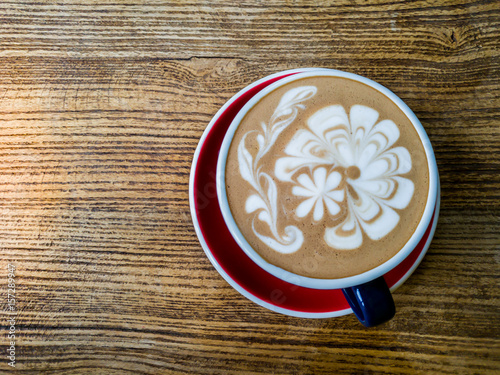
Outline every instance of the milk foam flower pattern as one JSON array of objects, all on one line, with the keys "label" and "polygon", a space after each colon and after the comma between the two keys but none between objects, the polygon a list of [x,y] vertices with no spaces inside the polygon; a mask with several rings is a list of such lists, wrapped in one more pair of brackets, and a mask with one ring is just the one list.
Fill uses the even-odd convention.
[{"label": "milk foam flower pattern", "polygon": [[338,190],[327,190],[322,183],[332,176],[326,177],[326,169],[334,168],[343,170],[344,186],[347,204],[347,212],[339,224],[325,230],[324,240],[333,248],[348,250],[358,248],[363,242],[363,232],[371,239],[378,240],[384,237],[394,229],[400,220],[399,215],[394,209],[404,209],[411,200],[414,190],[412,181],[402,176],[410,171],[412,166],[410,154],[405,147],[392,147],[400,136],[399,129],[392,120],[383,120],[378,123],[379,114],[376,110],[362,105],[352,105],[349,116],[341,105],[334,105],[320,109],[307,120],[308,129],[298,130],[285,149],[286,156],[276,161],[275,174],[278,179],[294,183],[294,176],[305,168],[314,171],[314,184],[306,174],[300,174],[296,180],[301,186],[292,187],[293,194],[309,197],[297,206],[297,217],[314,208],[313,218],[317,221],[323,217],[323,201],[332,216],[336,211],[335,202],[343,199]]},{"label": "milk foam flower pattern", "polygon": [[312,180],[308,174],[302,174],[298,176],[297,181],[301,186],[297,185],[292,188],[292,193],[296,196],[308,198],[297,206],[296,213],[297,217],[304,217],[313,211],[313,219],[316,221],[323,219],[325,211],[323,206],[326,206],[328,213],[333,216],[337,215],[340,211],[340,205],[336,202],[341,202],[344,198],[344,190],[338,189],[342,178],[341,173],[334,171],[327,176],[327,170],[323,167],[319,167],[314,170]]}]

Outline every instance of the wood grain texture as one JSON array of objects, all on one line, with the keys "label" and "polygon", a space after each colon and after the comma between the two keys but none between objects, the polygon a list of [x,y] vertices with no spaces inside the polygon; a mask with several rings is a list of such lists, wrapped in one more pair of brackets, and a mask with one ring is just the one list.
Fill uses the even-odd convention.
[{"label": "wood grain texture", "polygon": [[[0,3],[0,308],[7,311],[7,264],[15,264],[18,317],[16,321],[16,369],[9,367],[7,355],[0,356],[0,373],[45,374],[490,374],[500,373],[499,233],[500,143],[500,11],[496,1],[241,1],[234,5],[221,1],[22,1],[7,0]],[[214,113],[233,95],[252,81],[280,70],[311,66],[329,67],[361,74],[385,85],[401,97],[420,118],[434,146],[442,181],[442,210],[435,238],[421,266],[395,294],[398,316],[383,326],[366,330],[351,316],[321,320],[292,318],[267,311],[239,295],[219,275],[207,259],[194,232],[189,212],[188,183],[192,157],[200,137]],[[0,349],[6,354],[8,323],[2,314]]]}]

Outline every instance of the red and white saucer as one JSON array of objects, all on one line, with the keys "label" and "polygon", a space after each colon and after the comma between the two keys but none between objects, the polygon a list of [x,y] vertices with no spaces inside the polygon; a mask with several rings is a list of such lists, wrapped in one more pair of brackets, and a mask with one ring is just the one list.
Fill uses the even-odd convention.
[{"label": "red and white saucer", "polygon": [[[323,318],[340,316],[353,313],[340,289],[325,290],[300,287],[277,278],[256,265],[237,244],[228,230],[221,213],[216,192],[216,169],[219,151],[226,132],[233,119],[246,102],[262,89],[270,84],[290,75],[318,69],[298,69],[278,73],[264,78],[248,86],[232,97],[215,115],[202,135],[194,155],[190,176],[189,193],[191,214],[196,232],[203,249],[213,265],[225,280],[240,293],[252,301],[270,310],[295,317],[316,318]],[[434,216],[421,241],[402,263],[384,275],[385,279],[392,292],[398,288],[415,270],[423,258],[429,246],[435,231],[439,212],[440,200],[438,187],[438,196]]]}]

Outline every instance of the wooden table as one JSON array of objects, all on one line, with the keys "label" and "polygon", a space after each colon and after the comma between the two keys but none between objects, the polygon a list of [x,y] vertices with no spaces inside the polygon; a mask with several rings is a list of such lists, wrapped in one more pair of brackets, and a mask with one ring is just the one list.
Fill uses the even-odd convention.
[{"label": "wooden table", "polygon": [[[500,138],[500,9],[496,1],[409,1],[405,2],[323,1],[242,1],[233,6],[226,1],[53,1],[10,0],[0,3],[0,259],[1,344],[0,369],[1,374],[237,374],[499,374],[500,370],[499,236]],[[390,88],[410,106],[423,123],[435,148],[442,184],[442,210],[434,240],[421,266],[395,294],[398,313],[391,322],[369,330],[360,325],[352,315],[329,319],[300,319],[268,311],[237,293],[214,269],[200,246],[190,218],[188,188],[191,161],[200,136],[217,110],[235,93],[257,79],[282,70],[309,66],[334,68],[364,75]],[[15,302],[8,300],[8,267],[14,266]],[[11,316],[14,320],[15,368],[9,366]],[[12,306],[18,314],[8,314]]]}]

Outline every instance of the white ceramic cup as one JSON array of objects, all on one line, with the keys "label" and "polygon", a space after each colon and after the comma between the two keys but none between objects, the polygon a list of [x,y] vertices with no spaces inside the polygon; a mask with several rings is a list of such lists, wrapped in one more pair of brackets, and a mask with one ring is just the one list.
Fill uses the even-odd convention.
[{"label": "white ceramic cup", "polygon": [[[309,69],[304,72],[286,77],[266,87],[246,103],[233,120],[224,138],[219,154],[216,179],[218,200],[224,220],[233,237],[240,247],[256,264],[269,273],[280,279],[299,286],[316,289],[342,289],[365,284],[380,278],[397,266],[411,253],[424,236],[431,223],[437,205],[439,193],[439,178],[437,166],[433,150],[429,139],[422,125],[415,115],[405,103],[391,91],[376,82],[361,76],[337,70],[323,69]],[[225,173],[228,152],[235,132],[245,115],[265,96],[279,87],[300,79],[325,75],[336,77],[342,77],[358,81],[375,89],[383,94],[398,106],[411,122],[419,136],[427,157],[429,177],[427,200],[422,217],[414,233],[402,248],[391,258],[382,264],[365,272],[353,276],[335,279],[322,279],[302,276],[283,269],[267,262],[255,251],[242,234],[234,220],[229,206],[226,192]],[[355,313],[357,308],[351,304]]]}]

